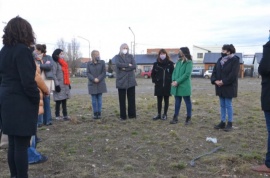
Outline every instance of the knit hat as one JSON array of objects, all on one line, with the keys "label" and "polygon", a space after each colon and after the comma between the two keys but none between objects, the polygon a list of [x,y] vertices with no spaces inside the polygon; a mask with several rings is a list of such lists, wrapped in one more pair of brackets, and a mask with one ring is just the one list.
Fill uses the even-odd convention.
[{"label": "knit hat", "polygon": [[57,48],[59,49],[57,49],[53,52],[52,57],[55,62],[57,62],[59,58],[59,54],[64,50]]}]

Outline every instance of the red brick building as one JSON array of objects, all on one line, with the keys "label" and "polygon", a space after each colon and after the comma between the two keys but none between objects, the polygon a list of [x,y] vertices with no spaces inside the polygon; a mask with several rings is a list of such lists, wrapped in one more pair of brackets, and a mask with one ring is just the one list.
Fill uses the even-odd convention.
[{"label": "red brick building", "polygon": [[81,63],[86,63],[90,61],[92,59],[86,58],[81,58],[79,59]]}]

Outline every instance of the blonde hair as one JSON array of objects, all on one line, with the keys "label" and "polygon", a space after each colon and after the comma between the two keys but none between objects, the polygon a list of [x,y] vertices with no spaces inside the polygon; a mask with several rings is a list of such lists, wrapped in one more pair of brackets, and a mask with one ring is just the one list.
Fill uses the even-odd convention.
[{"label": "blonde hair", "polygon": [[91,57],[93,62],[95,62],[95,55],[94,57],[95,53],[99,53],[99,51],[97,50],[93,50],[91,53]]}]

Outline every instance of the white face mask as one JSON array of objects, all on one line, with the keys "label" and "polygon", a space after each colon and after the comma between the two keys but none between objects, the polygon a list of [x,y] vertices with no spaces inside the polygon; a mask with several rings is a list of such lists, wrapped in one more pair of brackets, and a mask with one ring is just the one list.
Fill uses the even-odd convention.
[{"label": "white face mask", "polygon": [[166,57],[166,54],[160,54],[160,57],[163,61]]},{"label": "white face mask", "polygon": [[44,54],[37,54],[37,58],[42,59],[43,55]]},{"label": "white face mask", "polygon": [[61,54],[59,57],[62,59],[64,59],[65,55],[64,57],[64,54]]},{"label": "white face mask", "polygon": [[122,52],[123,54],[127,54],[128,50],[127,49],[123,49]]}]

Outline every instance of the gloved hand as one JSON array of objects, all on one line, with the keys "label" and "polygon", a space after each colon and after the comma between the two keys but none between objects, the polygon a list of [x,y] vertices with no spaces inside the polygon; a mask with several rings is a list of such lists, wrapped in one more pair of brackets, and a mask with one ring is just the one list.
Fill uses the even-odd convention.
[{"label": "gloved hand", "polygon": [[69,85],[69,89],[71,90],[71,85]]},{"label": "gloved hand", "polygon": [[58,85],[56,86],[55,87],[55,91],[57,92],[61,92],[61,89],[59,85]]}]

